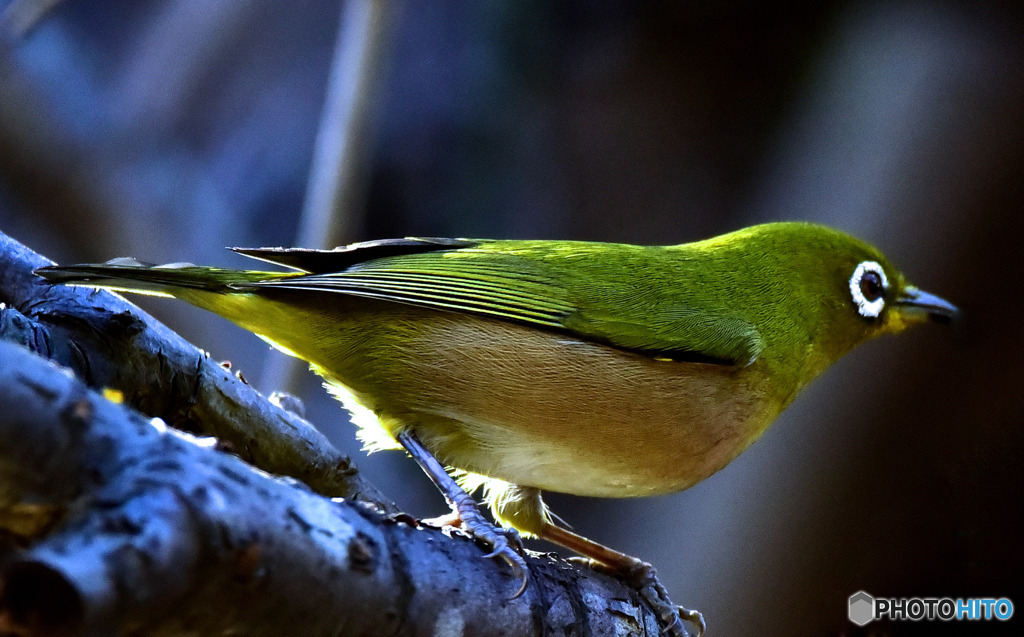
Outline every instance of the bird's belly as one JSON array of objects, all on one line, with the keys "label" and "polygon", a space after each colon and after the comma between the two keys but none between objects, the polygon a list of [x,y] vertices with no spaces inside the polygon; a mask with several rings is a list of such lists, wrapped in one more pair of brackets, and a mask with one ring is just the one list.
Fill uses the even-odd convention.
[{"label": "bird's belly", "polygon": [[[663,440],[657,450],[651,440],[621,439],[610,445],[601,440],[601,424],[594,426],[594,436],[565,436],[558,440],[528,434],[521,431],[511,432],[506,427],[489,423],[470,423],[466,419],[461,422],[472,434],[474,444],[450,444],[443,437],[434,445],[447,464],[516,484],[578,495],[601,497],[629,497],[654,495],[682,490],[707,477],[728,463],[747,443],[739,438],[724,438],[720,442],[698,449],[693,440],[680,444],[675,440]],[[604,428],[614,434],[605,438],[617,437],[619,426]],[[491,449],[502,449],[495,454]]]},{"label": "bird's belly", "polygon": [[[722,370],[704,370],[702,377],[670,369],[693,364],[661,362],[665,369],[648,370],[627,379],[590,375],[596,362],[585,373],[571,374],[547,388],[533,384],[513,385],[510,378],[494,378],[472,384],[476,391],[488,396],[485,404],[468,398],[446,408],[433,407],[419,412],[416,426],[425,442],[436,449],[437,456],[453,466],[520,485],[586,496],[613,497],[645,496],[682,490],[716,472],[748,446],[764,428],[758,418],[758,400],[730,395],[729,387],[740,381],[726,377],[707,379],[707,374],[719,374]],[[639,369],[647,364],[640,360],[630,360]],[[612,355],[640,359],[633,355],[616,352]]]},{"label": "bird's belly", "polygon": [[[439,460],[453,467],[525,486],[581,495],[615,497],[651,495],[684,489],[720,469],[753,441],[782,408],[768,397],[758,363],[742,368],[711,364],[664,361],[551,332],[503,321],[358,299],[342,312],[334,306],[320,318],[305,302],[305,321],[295,324],[296,337],[278,332],[265,335],[315,365],[355,415],[363,437],[383,446],[395,446],[390,438],[404,428],[412,428]],[[310,349],[310,331],[322,333],[313,342],[330,344],[330,348]]]}]

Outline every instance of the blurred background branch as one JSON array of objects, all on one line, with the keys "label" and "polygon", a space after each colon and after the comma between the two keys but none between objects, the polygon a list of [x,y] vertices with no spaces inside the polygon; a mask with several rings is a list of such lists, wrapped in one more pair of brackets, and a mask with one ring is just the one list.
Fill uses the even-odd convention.
[{"label": "blurred background branch", "polygon": [[[303,206],[294,242],[295,247],[330,248],[350,242],[361,235],[369,170],[367,149],[371,123],[381,87],[382,68],[393,10],[391,0],[348,0],[343,4],[322,113],[318,129]],[[269,355],[263,374],[264,383],[285,391],[294,391],[306,366],[293,358],[278,353]]]},{"label": "blurred background branch", "polygon": [[63,0],[12,0],[4,9],[0,19],[0,23],[16,38],[26,37],[29,31],[42,21],[46,14]]}]

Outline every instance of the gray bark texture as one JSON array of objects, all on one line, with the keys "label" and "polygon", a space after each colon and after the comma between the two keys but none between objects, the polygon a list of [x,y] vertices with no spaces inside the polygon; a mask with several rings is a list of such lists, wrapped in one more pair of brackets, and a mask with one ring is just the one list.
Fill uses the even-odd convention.
[{"label": "gray bark texture", "polygon": [[[657,635],[657,620],[634,591],[613,578],[549,555],[529,554],[530,582],[523,596],[510,600],[519,584],[502,562],[483,558],[485,550],[467,537],[426,526],[400,513],[303,419],[269,402],[241,380],[116,295],[42,285],[30,273],[47,261],[0,234],[0,464],[0,634],[35,635],[287,635]],[[124,393],[124,404],[110,401],[98,389],[113,386]]]}]

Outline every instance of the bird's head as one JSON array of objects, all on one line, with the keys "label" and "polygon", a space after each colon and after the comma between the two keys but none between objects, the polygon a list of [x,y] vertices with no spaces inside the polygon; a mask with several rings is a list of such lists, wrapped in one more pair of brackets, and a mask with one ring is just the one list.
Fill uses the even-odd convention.
[{"label": "bird's head", "polygon": [[917,288],[876,248],[843,232],[815,224],[793,222],[755,226],[712,241],[724,241],[722,254],[743,254],[734,261],[744,279],[757,281],[750,289],[755,296],[743,304],[751,310],[750,319],[764,338],[767,356],[775,355],[774,363],[789,366],[800,365],[801,385],[858,344],[875,336],[901,331],[910,325],[930,321],[949,322],[957,311],[956,307],[939,297]]}]

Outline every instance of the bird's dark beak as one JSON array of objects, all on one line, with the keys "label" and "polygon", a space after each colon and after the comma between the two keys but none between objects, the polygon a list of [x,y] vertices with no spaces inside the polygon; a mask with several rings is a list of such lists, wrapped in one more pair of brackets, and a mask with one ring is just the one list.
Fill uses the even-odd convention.
[{"label": "bird's dark beak", "polygon": [[929,320],[941,323],[949,323],[958,311],[956,306],[941,298],[912,286],[907,286],[899,298],[895,302],[901,316],[906,322],[922,322]]}]

